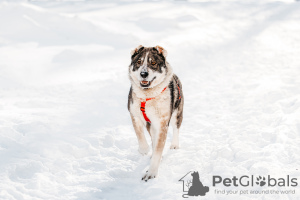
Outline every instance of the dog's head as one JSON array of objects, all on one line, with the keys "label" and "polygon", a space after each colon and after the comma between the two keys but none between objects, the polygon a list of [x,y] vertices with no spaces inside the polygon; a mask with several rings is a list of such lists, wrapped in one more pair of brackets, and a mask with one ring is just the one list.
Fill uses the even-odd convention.
[{"label": "dog's head", "polygon": [[167,51],[160,46],[152,47],[145,47],[141,45],[131,51],[131,64],[129,67],[129,75],[133,82],[140,87],[144,89],[153,88],[162,82],[166,77],[168,70],[166,61]]},{"label": "dog's head", "polygon": [[199,173],[198,172],[194,172],[191,174],[193,177],[194,178],[199,178]]}]

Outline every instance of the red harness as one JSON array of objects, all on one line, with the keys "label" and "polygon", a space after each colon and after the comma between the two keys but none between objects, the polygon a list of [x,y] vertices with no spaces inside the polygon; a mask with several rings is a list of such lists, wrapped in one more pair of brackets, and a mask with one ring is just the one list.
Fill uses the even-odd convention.
[{"label": "red harness", "polygon": [[[153,98],[146,98],[146,99],[144,102],[142,98],[141,100],[141,104],[140,109],[142,112],[144,118],[146,122],[152,123],[151,122],[149,118],[148,118],[146,114],[145,109],[146,102],[150,100],[155,99],[155,97],[151,97]],[[179,100],[181,99],[180,89],[178,85],[179,84],[177,84],[179,95],[178,101]],[[161,93],[162,93],[166,90],[168,86],[164,88]]]}]

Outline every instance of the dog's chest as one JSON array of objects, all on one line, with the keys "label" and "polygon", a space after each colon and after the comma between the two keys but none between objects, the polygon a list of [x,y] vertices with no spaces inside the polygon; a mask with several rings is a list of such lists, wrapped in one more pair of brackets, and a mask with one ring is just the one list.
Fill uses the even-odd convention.
[{"label": "dog's chest", "polygon": [[158,96],[150,100],[147,100],[139,98],[134,94],[133,95],[133,103],[130,110],[132,114],[136,117],[139,117],[145,124],[146,122],[145,118],[141,110],[141,106],[142,102],[145,102],[145,113],[151,122],[156,122],[160,121],[161,118],[169,117],[170,113],[170,98],[169,91],[165,91]]}]

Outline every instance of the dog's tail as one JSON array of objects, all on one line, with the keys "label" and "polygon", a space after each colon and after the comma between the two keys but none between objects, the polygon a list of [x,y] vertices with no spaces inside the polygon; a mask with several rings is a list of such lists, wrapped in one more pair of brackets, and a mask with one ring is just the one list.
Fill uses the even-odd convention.
[{"label": "dog's tail", "polygon": [[205,186],[204,189],[205,187],[205,192],[209,192],[209,187]]}]

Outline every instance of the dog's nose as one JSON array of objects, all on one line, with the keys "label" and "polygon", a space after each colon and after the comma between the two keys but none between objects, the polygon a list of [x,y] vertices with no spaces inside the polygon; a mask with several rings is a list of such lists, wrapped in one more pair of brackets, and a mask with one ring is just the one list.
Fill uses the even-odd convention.
[{"label": "dog's nose", "polygon": [[148,76],[148,72],[141,72],[140,74],[142,78],[146,78]]}]

